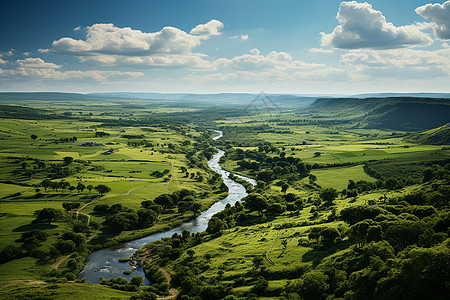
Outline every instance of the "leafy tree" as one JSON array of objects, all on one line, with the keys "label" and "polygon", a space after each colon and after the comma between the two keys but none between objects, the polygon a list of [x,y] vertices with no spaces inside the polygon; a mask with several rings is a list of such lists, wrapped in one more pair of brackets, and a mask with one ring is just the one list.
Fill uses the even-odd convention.
[{"label": "leafy tree", "polygon": [[256,281],[255,285],[251,288],[251,292],[261,296],[264,295],[267,290],[268,286],[268,282],[264,277],[260,276],[259,276]]},{"label": "leafy tree", "polygon": [[103,184],[99,184],[101,185],[97,185],[94,189],[102,195],[106,193],[110,192],[111,188]]},{"label": "leafy tree", "polygon": [[357,242],[357,246],[360,247],[364,246],[366,242],[367,231],[368,231],[370,224],[366,221],[362,221],[360,222],[355,224],[350,227],[350,237]]},{"label": "leafy tree", "polygon": [[242,200],[246,201],[244,203],[245,207],[251,210],[257,211],[261,214],[264,209],[268,207],[268,205],[267,201],[265,197],[257,193],[254,193],[247,196]]},{"label": "leafy tree", "polygon": [[89,185],[86,187],[89,192],[90,195],[92,189],[94,188],[93,185]]},{"label": "leafy tree", "polygon": [[327,284],[328,276],[323,273],[319,271],[310,271],[303,276],[303,283],[300,290],[300,295],[305,299],[325,299],[326,292],[330,286]]},{"label": "leafy tree", "polygon": [[340,238],[340,232],[335,228],[327,227],[320,232],[320,244],[326,247],[330,246],[334,244],[336,240]]},{"label": "leafy tree", "polygon": [[254,257],[252,261],[255,269],[257,269],[262,265],[264,260],[263,256],[259,255],[258,255]]},{"label": "leafy tree", "polygon": [[281,187],[281,189],[282,193],[286,194],[287,191],[289,187],[290,186],[286,183],[284,183]]},{"label": "leafy tree", "polygon": [[131,278],[130,283],[131,284],[135,286],[139,286],[144,283],[144,278],[141,276],[135,276]]},{"label": "leafy tree", "polygon": [[164,194],[157,197],[153,200],[154,202],[155,203],[164,207],[173,207],[175,204],[172,197],[171,196],[167,194]]},{"label": "leafy tree", "polygon": [[45,179],[41,182],[41,186],[44,187],[44,190],[47,191],[47,187],[48,188],[49,186],[50,188],[52,183],[50,179]]},{"label": "leafy tree", "polygon": [[79,193],[83,193],[84,189],[86,189],[86,187],[83,183],[79,182],[76,187],[76,189],[77,189]]},{"label": "leafy tree", "polygon": [[322,189],[319,196],[325,202],[329,204],[332,204],[333,200],[337,197],[338,193],[336,189],[332,188],[324,188],[326,189]]},{"label": "leafy tree", "polygon": [[79,208],[81,204],[77,202],[66,202],[62,204],[63,208],[67,211],[74,209],[75,209]]},{"label": "leafy tree", "polygon": [[34,134],[33,133],[30,137],[34,140],[37,139],[38,136]]},{"label": "leafy tree", "polygon": [[73,161],[74,159],[72,157],[66,156],[68,157],[64,157],[63,159],[66,165],[70,165]]},{"label": "leafy tree", "polygon": [[44,209],[40,210],[35,221],[37,222],[41,222],[46,221],[50,224],[52,220],[53,221],[56,220],[57,216],[58,216],[57,211],[53,208],[42,208]]}]

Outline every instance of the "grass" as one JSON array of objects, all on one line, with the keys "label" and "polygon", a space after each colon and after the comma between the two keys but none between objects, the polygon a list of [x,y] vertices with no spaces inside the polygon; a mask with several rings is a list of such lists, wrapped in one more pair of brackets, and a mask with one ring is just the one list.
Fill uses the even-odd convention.
[{"label": "grass", "polygon": [[376,180],[365,173],[362,165],[356,165],[358,166],[346,167],[332,168],[312,170],[311,174],[315,175],[317,178],[317,184],[323,187],[331,187],[340,190],[347,188],[348,182],[350,180],[357,181],[362,180],[372,182]]},{"label": "grass", "polygon": [[6,299],[35,299],[39,298],[46,299],[77,299],[81,300],[88,299],[129,299],[134,293],[116,290],[108,287],[96,284],[84,283],[69,283],[47,284],[26,284],[22,282],[7,282],[2,288],[2,296]]}]

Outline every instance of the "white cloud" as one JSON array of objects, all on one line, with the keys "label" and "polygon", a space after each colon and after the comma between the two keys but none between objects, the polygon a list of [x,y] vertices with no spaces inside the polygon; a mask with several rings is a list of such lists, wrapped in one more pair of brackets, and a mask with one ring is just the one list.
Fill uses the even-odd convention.
[{"label": "white cloud", "polygon": [[338,25],[330,34],[321,33],[321,37],[322,46],[332,46],[336,48],[347,49],[359,49],[363,48],[376,49],[390,49],[411,46],[422,46],[430,44],[433,40],[427,35],[419,30],[423,28],[423,24],[402,26],[397,27],[387,21],[381,12],[376,10],[368,3],[357,3],[355,0],[350,2],[342,2],[340,6],[337,18],[342,25]]},{"label": "white cloud", "polygon": [[229,38],[233,39],[248,40],[248,36],[247,34],[245,35],[236,35]]},{"label": "white cloud", "polygon": [[206,66],[207,62],[200,57],[205,55],[193,52],[193,48],[199,45],[201,41],[209,38],[209,36],[220,34],[219,29],[224,25],[215,19],[205,24],[199,25],[192,30],[196,35],[190,34],[174,27],[164,27],[161,31],[150,33],[146,33],[139,30],[135,30],[128,27],[120,28],[112,24],[95,24],[86,28],[86,39],[75,39],[67,37],[62,38],[53,42],[51,49],[41,49],[40,52],[45,53],[50,52],[78,56],[80,60],[85,62],[90,61],[101,65],[116,66],[121,66],[128,65],[135,67],[181,67],[192,66],[201,68]]},{"label": "white cloud", "polygon": [[341,56],[340,65],[352,73],[371,74],[376,74],[376,78],[381,77],[385,78],[392,77],[407,78],[424,76],[424,71],[428,72],[426,78],[439,77],[448,77],[450,74],[450,48],[432,51],[428,51],[413,49],[381,50],[376,51],[372,50],[354,50]]},{"label": "white cloud", "polygon": [[215,35],[219,35],[221,34],[220,30],[223,28],[224,24],[221,22],[217,20],[212,20],[207,23],[198,25],[190,31],[190,34],[194,35],[207,36]]},{"label": "white cloud", "polygon": [[33,52],[24,52],[23,55],[27,57],[33,54],[31,53]]},{"label": "white cloud", "polygon": [[20,67],[29,68],[49,69],[56,69],[62,67],[60,66],[52,63],[48,63],[43,60],[40,58],[28,58],[21,60],[17,60],[16,62]]},{"label": "white cloud", "polygon": [[101,55],[80,57],[80,62],[91,62],[103,66],[118,66],[142,68],[165,68],[169,67],[174,68],[211,68],[211,63],[203,59],[203,55],[193,53],[189,55],[163,55],[141,56],[131,56],[109,55]]},{"label": "white cloud", "polygon": [[441,47],[442,46],[444,48],[449,48],[450,46],[448,43],[442,43]]},{"label": "white cloud", "polygon": [[6,52],[0,52],[0,57],[7,56],[12,56],[14,55],[14,51],[16,50],[12,49]]},{"label": "white cloud", "polygon": [[75,31],[79,31],[81,28],[81,26],[78,26],[73,29]]},{"label": "white cloud", "polygon": [[285,52],[280,52],[272,51],[266,56],[262,55],[258,49],[252,49],[249,53],[229,59],[223,58],[216,60],[213,64],[219,68],[229,68],[237,70],[243,70],[266,69],[277,70],[300,69],[306,69],[311,68],[322,67],[325,65],[306,63],[303,61],[293,59],[291,55]]},{"label": "white cloud", "polygon": [[132,72],[110,71],[89,70],[87,71],[76,70],[64,71],[59,70],[61,66],[51,63],[46,62],[40,58],[28,58],[21,60],[17,60],[15,63],[17,67],[3,70],[2,74],[12,77],[29,77],[35,79],[52,79],[56,80],[77,79],[92,79],[98,81],[104,81],[114,77],[137,77],[145,75],[141,72]]},{"label": "white cloud", "polygon": [[442,5],[438,3],[434,4],[427,4],[419,7],[414,11],[418,14],[427,20],[432,22],[435,24],[434,31],[436,36],[441,39],[450,39],[450,1],[445,1]]},{"label": "white cloud", "polygon": [[216,72],[212,72],[188,75],[185,79],[196,84],[201,84],[202,82],[213,83],[217,83],[224,82],[236,84],[262,84],[266,85],[275,82],[286,84],[302,81],[308,81],[327,80],[331,78],[340,81],[346,78],[344,68],[330,68],[323,64],[309,63],[299,60],[294,59],[291,55],[285,52],[270,51],[267,55],[263,55],[258,49],[254,48],[247,54],[234,57],[229,59],[223,58],[218,59],[212,63]]},{"label": "white cloud", "polygon": [[0,64],[5,64],[8,62],[0,58]]}]

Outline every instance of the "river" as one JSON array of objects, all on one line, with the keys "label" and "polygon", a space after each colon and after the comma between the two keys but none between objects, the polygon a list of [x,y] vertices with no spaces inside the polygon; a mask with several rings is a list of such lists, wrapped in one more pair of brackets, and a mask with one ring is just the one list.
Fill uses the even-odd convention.
[{"label": "river", "polygon": [[[87,281],[94,283],[99,283],[99,277],[109,279],[121,276],[129,280],[133,277],[139,275],[144,276],[144,284],[148,285],[150,283],[144,274],[142,266],[138,268],[129,275],[124,275],[123,272],[131,269],[128,263],[121,263],[117,261],[121,258],[131,257],[135,251],[141,248],[146,244],[165,237],[170,237],[175,233],[181,234],[184,229],[192,233],[202,232],[206,230],[208,222],[214,214],[223,210],[228,203],[232,205],[243,198],[248,195],[244,187],[240,184],[228,178],[230,173],[222,169],[219,163],[220,158],[226,153],[218,148],[218,152],[208,161],[208,165],[212,170],[221,175],[225,184],[229,189],[227,197],[215,203],[207,210],[203,212],[196,218],[183,223],[179,226],[168,231],[154,234],[113,247],[103,249],[90,253],[87,259],[85,267],[79,275],[80,278],[86,278]],[[234,174],[236,176],[247,181],[255,186],[257,181],[240,175]],[[213,140],[219,139],[222,135],[222,131],[214,130],[219,134]]]}]

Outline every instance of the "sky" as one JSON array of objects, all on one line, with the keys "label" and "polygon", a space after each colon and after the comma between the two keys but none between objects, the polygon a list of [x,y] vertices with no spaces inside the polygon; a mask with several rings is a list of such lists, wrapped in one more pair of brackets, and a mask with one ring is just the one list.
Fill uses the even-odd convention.
[{"label": "sky", "polygon": [[450,1],[435,2],[412,0],[375,0],[367,2],[324,0],[307,1],[303,0],[173,0],[119,1],[49,0],[39,1],[7,0],[2,2],[0,14],[0,91],[50,91],[86,93],[97,92],[224,93],[228,92],[318,94],[350,94],[380,92],[450,92]]}]

